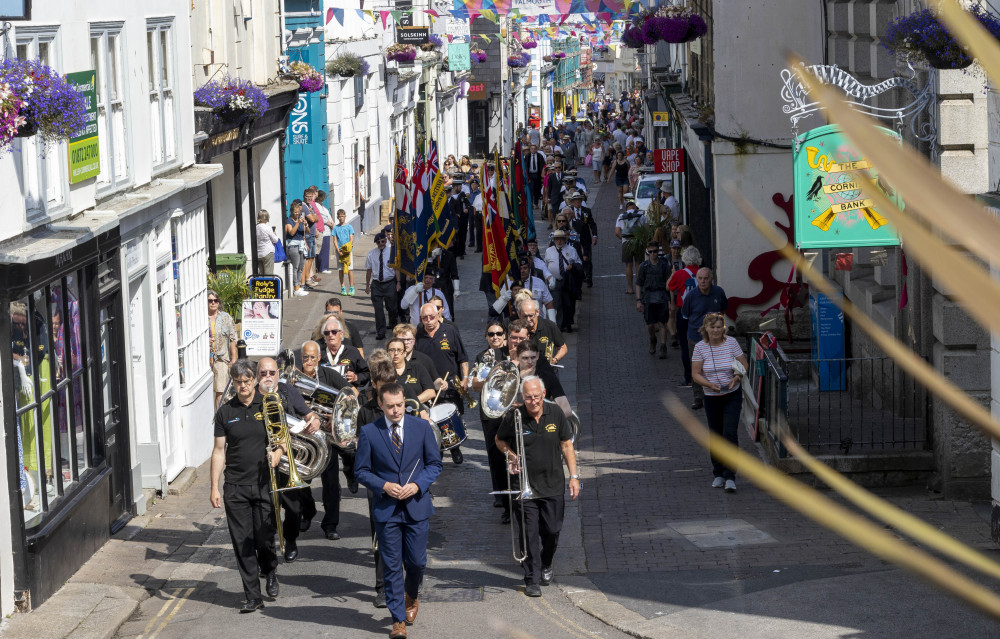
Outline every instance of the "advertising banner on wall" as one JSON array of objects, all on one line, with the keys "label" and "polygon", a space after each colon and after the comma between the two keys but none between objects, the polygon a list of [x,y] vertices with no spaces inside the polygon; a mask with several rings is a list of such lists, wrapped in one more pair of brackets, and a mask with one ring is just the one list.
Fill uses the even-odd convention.
[{"label": "advertising banner on wall", "polygon": [[243,301],[242,312],[242,337],[247,346],[247,355],[252,357],[275,356],[279,353],[281,341],[281,300],[270,300],[248,299]]},{"label": "advertising banner on wall", "polygon": [[69,182],[74,184],[100,175],[100,159],[97,115],[96,72],[91,70],[66,74],[67,82],[84,96],[85,105],[84,118],[85,124],[83,128],[70,136],[69,141]]},{"label": "advertising banner on wall", "polygon": [[448,45],[448,67],[450,71],[463,71],[471,69],[470,50],[468,43],[452,43]]},{"label": "advertising banner on wall", "polygon": [[[878,210],[871,198],[866,197],[862,189],[870,187],[878,189],[899,208],[903,208],[902,199],[871,164],[842,133],[837,125],[827,125],[810,131],[800,137],[797,150],[793,152],[794,212],[795,243],[798,248],[838,248],[900,245],[898,235]],[[882,132],[896,140],[901,137],[893,131],[879,127]]]}]

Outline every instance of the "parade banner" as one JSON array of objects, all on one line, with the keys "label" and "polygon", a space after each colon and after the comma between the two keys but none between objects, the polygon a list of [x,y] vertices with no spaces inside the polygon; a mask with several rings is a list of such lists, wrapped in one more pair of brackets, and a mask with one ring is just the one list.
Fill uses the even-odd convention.
[{"label": "parade banner", "polygon": [[410,214],[413,220],[414,236],[413,240],[415,277],[420,280],[426,267],[430,249],[429,245],[433,238],[436,230],[436,226],[430,201],[430,189],[431,179],[429,163],[419,153],[414,164],[410,202]]},{"label": "parade banner", "polygon": [[246,356],[255,357],[275,356],[279,353],[281,341],[281,300],[271,300],[245,299],[242,304],[242,338],[247,345]]},{"label": "parade banner", "polygon": [[[865,197],[863,189],[868,188],[878,189],[899,208],[904,208],[901,198],[870,163],[842,133],[838,125],[827,125],[810,131],[801,136],[793,153],[794,209],[794,228],[796,245],[799,249],[812,248],[841,248],[871,246],[895,246],[901,244],[897,232],[878,211],[871,198]],[[886,128],[878,127],[884,134],[900,142],[900,135]]]},{"label": "parade banner", "polygon": [[393,269],[410,277],[415,277],[416,269],[416,241],[415,224],[409,204],[407,182],[407,171],[397,150],[396,156],[395,179],[395,192],[394,241],[391,248]]},{"label": "parade banner", "polygon": [[[507,253],[507,236],[500,214],[498,203],[498,190],[502,180],[502,175],[498,172],[496,176],[496,188],[488,181],[484,166],[481,181],[484,187],[483,264],[484,272],[491,273],[491,281],[495,296],[499,296],[501,290],[505,284],[507,275],[510,269],[510,263]],[[499,172],[500,166],[498,161],[496,165]]]}]

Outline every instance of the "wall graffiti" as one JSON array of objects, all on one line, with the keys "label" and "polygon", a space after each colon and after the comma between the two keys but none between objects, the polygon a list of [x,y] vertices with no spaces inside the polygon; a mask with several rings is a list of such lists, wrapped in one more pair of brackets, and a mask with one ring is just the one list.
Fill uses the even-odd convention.
[{"label": "wall graffiti", "polygon": [[[772,273],[772,266],[785,259],[777,249],[757,255],[750,263],[747,272],[751,279],[761,282],[761,291],[756,295],[748,298],[738,297],[729,297],[729,303],[727,314],[730,318],[735,319],[741,306],[746,305],[763,305],[773,301],[786,286],[786,282],[775,279]],[[792,195],[787,198],[776,192],[772,197],[773,203],[787,215],[788,225],[783,224],[780,220],[774,223],[785,235],[789,244],[793,244],[793,210]]]}]

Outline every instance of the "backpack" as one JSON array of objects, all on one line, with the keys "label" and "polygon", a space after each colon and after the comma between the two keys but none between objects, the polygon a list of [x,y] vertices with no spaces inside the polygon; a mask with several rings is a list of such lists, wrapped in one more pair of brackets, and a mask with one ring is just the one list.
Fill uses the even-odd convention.
[{"label": "backpack", "polygon": [[693,275],[685,280],[685,288],[681,297],[682,307],[687,295],[692,291],[697,288],[697,282],[696,277]]}]

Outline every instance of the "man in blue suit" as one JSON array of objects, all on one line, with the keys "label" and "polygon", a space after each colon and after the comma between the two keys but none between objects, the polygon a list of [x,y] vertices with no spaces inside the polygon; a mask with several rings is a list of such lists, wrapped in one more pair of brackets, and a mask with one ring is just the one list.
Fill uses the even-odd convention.
[{"label": "man in blue suit", "polygon": [[429,519],[434,510],[429,489],[442,470],[441,456],[430,423],[417,417],[405,415],[404,389],[394,382],[379,387],[378,400],[384,416],[360,428],[355,465],[355,478],[374,494],[373,516],[384,569],[385,595],[393,623],[390,639],[406,638],[406,624],[415,622],[418,609],[417,595],[425,569]]}]

